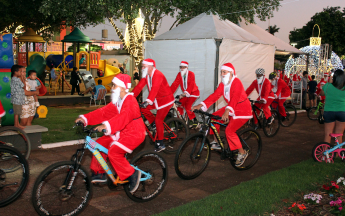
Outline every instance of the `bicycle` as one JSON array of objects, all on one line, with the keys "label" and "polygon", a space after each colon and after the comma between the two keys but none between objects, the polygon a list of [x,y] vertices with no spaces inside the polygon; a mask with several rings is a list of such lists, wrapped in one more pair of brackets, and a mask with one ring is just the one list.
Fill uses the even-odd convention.
[{"label": "bicycle", "polygon": [[56,163],[48,167],[40,174],[35,182],[32,195],[32,202],[36,212],[40,215],[76,215],[82,212],[88,204],[92,196],[93,191],[89,174],[81,164],[82,159],[86,149],[90,150],[107,174],[108,178],[107,186],[111,189],[118,186],[123,186],[128,197],[134,201],[139,202],[144,202],[149,201],[155,198],[163,191],[168,179],[168,170],[166,160],[155,152],[147,151],[141,152],[134,157],[131,161],[131,165],[134,169],[142,171],[141,182],[137,190],[133,194],[129,192],[129,185],[127,180],[121,181],[113,170],[112,166],[109,166],[100,153],[101,152],[107,154],[109,150],[99,144],[91,138],[92,134],[97,132],[94,128],[88,129],[83,127],[83,124],[77,123],[77,126],[82,126],[84,132],[88,134],[85,138],[85,142],[83,147],[77,150],[73,156],[71,161],[65,161]]},{"label": "bicycle", "polygon": [[[163,122],[164,130],[164,134],[163,143],[164,143],[166,147],[163,151],[164,152],[169,154],[176,153],[177,149],[182,141],[188,136],[189,136],[189,129],[185,123],[184,122],[184,121],[178,118],[170,118]],[[157,136],[156,129],[152,129],[145,117],[143,113],[141,113],[141,117],[142,117],[145,124],[146,131],[150,139],[150,143],[153,144],[157,141]],[[143,107],[140,103],[139,107]]]},{"label": "bicycle", "polygon": [[232,166],[237,170],[247,170],[254,166],[260,157],[262,146],[261,138],[257,131],[251,128],[244,129],[237,133],[238,136],[242,144],[243,149],[247,151],[249,154],[243,165],[239,166],[235,165],[238,153],[238,150],[232,151],[229,147],[225,147],[225,142],[224,137],[220,137],[214,125],[215,124],[225,127],[227,126],[214,120],[219,120],[222,118],[197,109],[193,111],[209,117],[204,122],[199,133],[191,135],[181,144],[176,154],[174,164],[177,175],[181,178],[186,180],[190,180],[195,178],[202,174],[202,173],[206,168],[210,160],[211,153],[210,147],[210,143],[207,136],[210,129],[213,131],[218,142],[222,149],[216,152],[220,154],[220,160],[229,159]]},{"label": "bicycle", "polygon": [[336,145],[332,146],[331,145],[330,143],[324,142],[317,143],[314,147],[312,151],[312,156],[315,161],[318,162],[334,163],[334,161],[333,159],[335,155],[334,154],[338,153],[338,155],[344,162],[345,154],[345,149],[341,147],[345,146],[345,142],[341,143],[340,144],[337,138],[339,136],[343,136],[343,134],[335,134],[331,133],[330,136],[335,138]]},{"label": "bicycle", "polygon": [[[4,145],[0,145],[0,207],[4,207],[4,206],[8,205],[18,199],[25,189],[28,183],[29,179],[29,166],[27,161],[20,151],[19,151],[13,147],[8,146]],[[19,167],[15,169],[14,167]]]},{"label": "bicycle", "polygon": [[[279,117],[279,115],[277,111],[275,110],[271,110],[271,115],[274,119],[272,123],[270,124],[268,124],[267,120],[264,114],[263,109],[261,109],[254,104],[259,102],[258,101],[250,100],[253,112],[258,122],[258,123],[257,127],[254,122],[254,118],[250,119],[245,125],[245,127],[252,127],[256,130],[260,128],[262,128],[265,135],[265,136],[270,137],[274,137],[278,132],[280,128]],[[259,111],[259,114],[256,112]]]},{"label": "bicycle", "polygon": [[167,117],[170,118],[174,117],[177,118],[182,119],[189,128],[195,130],[199,130],[201,126],[201,124],[198,120],[198,123],[195,127],[193,124],[189,118],[189,117],[184,107],[182,107],[184,111],[184,113],[182,116],[178,110],[179,107],[181,107],[182,103],[178,101],[180,99],[180,95],[176,95],[178,96],[175,96],[175,101],[169,112]]},{"label": "bicycle", "polygon": [[324,102],[323,104],[320,100],[317,107],[312,107],[307,110],[307,115],[310,120],[318,120],[320,124],[323,124],[323,116]]},{"label": "bicycle", "polygon": [[[277,106],[276,110],[279,116],[279,123],[284,127],[290,127],[296,120],[297,116],[297,112],[296,108],[292,105],[291,104],[287,105],[285,101],[284,104],[284,105],[286,116],[284,120],[282,120],[282,117],[280,113],[279,112],[279,107]],[[278,105],[278,102],[274,100],[272,103],[277,103]],[[273,109],[271,103],[271,110]]]},{"label": "bicycle", "polygon": [[[30,155],[31,149],[31,145],[30,140],[27,134],[22,130],[16,127],[12,126],[3,126],[5,127],[0,127],[0,146],[4,145],[6,146],[10,146],[15,148],[18,150],[24,155],[25,159],[28,159]],[[13,167],[13,169],[19,169],[20,166],[16,167]]]}]

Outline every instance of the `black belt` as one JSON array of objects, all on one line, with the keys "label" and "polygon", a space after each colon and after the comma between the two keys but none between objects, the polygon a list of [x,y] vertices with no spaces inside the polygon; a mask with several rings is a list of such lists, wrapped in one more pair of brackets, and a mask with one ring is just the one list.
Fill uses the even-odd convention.
[{"label": "black belt", "polygon": [[139,117],[132,120],[135,120],[142,118],[140,117],[142,116]]},{"label": "black belt", "polygon": [[247,100],[249,99],[247,97],[246,99],[242,101],[237,103],[238,104],[246,101]]}]

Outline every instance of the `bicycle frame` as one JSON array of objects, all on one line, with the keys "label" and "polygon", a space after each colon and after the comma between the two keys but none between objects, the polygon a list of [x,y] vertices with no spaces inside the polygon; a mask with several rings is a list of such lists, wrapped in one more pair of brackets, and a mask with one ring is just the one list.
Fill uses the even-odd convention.
[{"label": "bicycle frame", "polygon": [[315,110],[314,115],[317,115],[318,111],[322,109],[324,104],[320,101],[319,101],[316,111]]},{"label": "bicycle frame", "polygon": [[[338,139],[337,138],[336,136],[335,139],[336,142],[338,144],[336,145],[332,148],[327,150],[323,153],[326,157],[328,162],[329,158],[329,153],[331,153],[335,151],[335,153],[338,153],[340,157],[340,151],[345,151],[345,150],[341,150],[342,146],[344,146],[345,144],[345,142],[344,142],[340,144],[339,143]],[[343,155],[341,156],[342,160],[345,158],[345,155]],[[338,149],[340,150],[337,150]]]},{"label": "bicycle frame", "polygon": [[[259,116],[261,116],[261,115],[263,112],[263,110],[259,108],[254,104],[252,104],[252,106],[253,112],[258,122],[260,128],[263,128],[263,122],[262,125],[260,119],[259,121]],[[259,115],[257,114],[256,110],[259,110],[260,111]]]}]

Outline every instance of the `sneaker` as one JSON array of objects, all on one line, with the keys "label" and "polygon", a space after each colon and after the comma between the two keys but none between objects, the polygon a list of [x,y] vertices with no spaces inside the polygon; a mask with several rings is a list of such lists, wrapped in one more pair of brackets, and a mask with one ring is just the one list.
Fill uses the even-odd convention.
[{"label": "sneaker", "polygon": [[40,106],[39,102],[35,102],[35,106],[38,107]]},{"label": "sneaker", "polygon": [[91,183],[106,183],[107,181],[106,173],[100,173],[94,174],[93,172],[91,179]]},{"label": "sneaker", "polygon": [[221,146],[215,141],[214,141],[210,143],[211,145],[211,150],[221,150]]},{"label": "sneaker", "polygon": [[282,116],[281,116],[281,120],[283,123],[286,119],[286,117]]},{"label": "sneaker", "polygon": [[149,126],[149,130],[151,131],[155,131],[156,129],[156,127],[155,122],[151,122],[153,123]]},{"label": "sneaker", "polygon": [[254,126],[254,130],[258,130],[259,128],[259,124],[255,124]]},{"label": "sneaker", "polygon": [[164,148],[166,148],[164,143],[162,142],[164,141],[156,141],[155,148],[155,152],[157,152],[157,153],[162,151],[166,149]]},{"label": "sneaker", "polygon": [[248,152],[245,150],[244,149],[245,153],[244,154],[238,153],[238,154],[235,166],[239,167],[239,166],[243,165],[243,164],[248,156]]},{"label": "sneaker", "polygon": [[268,125],[272,124],[274,119],[274,117],[272,116],[267,119]]},{"label": "sneaker", "polygon": [[132,193],[132,194],[137,191],[138,188],[140,183],[141,175],[141,171],[137,170],[135,170],[135,172],[128,178],[129,184],[130,193]]}]

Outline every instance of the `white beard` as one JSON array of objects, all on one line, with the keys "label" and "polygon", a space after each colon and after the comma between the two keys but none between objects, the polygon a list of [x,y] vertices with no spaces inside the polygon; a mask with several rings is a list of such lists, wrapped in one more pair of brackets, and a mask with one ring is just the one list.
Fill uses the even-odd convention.
[{"label": "white beard", "polygon": [[187,72],[188,71],[187,68],[186,69],[180,70],[182,76],[184,76]]},{"label": "white beard", "polygon": [[264,76],[259,77],[261,78],[257,78],[257,82],[260,86],[261,85],[264,78]]},{"label": "white beard", "polygon": [[148,68],[144,68],[142,71],[142,78],[145,78],[146,77],[148,72]]},{"label": "white beard", "polygon": [[229,84],[230,78],[230,73],[229,73],[224,76],[222,76],[222,83],[225,85]]},{"label": "white beard", "polygon": [[120,93],[121,91],[119,87],[114,90],[111,90],[112,94],[111,95],[111,99],[113,104],[117,104],[118,100],[119,102],[120,97]]}]

